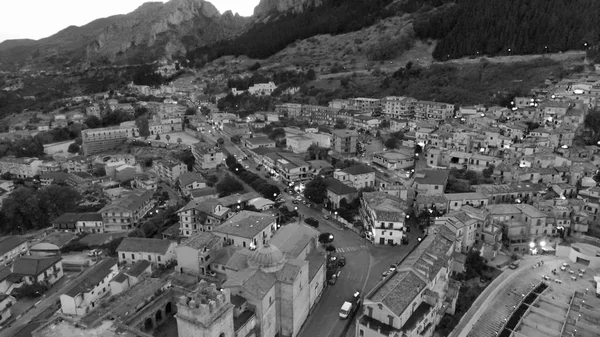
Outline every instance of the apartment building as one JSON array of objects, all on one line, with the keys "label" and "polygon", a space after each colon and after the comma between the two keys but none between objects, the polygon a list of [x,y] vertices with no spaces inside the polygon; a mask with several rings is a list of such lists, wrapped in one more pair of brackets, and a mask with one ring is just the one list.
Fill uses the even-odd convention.
[{"label": "apartment building", "polygon": [[397,118],[405,116],[409,116],[414,113],[417,100],[413,98],[407,97],[388,96],[383,98],[381,104],[382,109],[382,113],[388,116]]},{"label": "apartment building", "polygon": [[276,219],[273,215],[247,211],[242,211],[213,230],[214,234],[222,238],[226,245],[232,245],[245,248],[256,248],[267,244],[276,230]]},{"label": "apartment building", "polygon": [[168,159],[161,159],[153,162],[154,168],[160,180],[167,182],[171,186],[175,186],[177,180],[183,173],[188,172],[187,166],[185,163],[174,160]]},{"label": "apartment building", "polygon": [[362,113],[365,113],[371,115],[377,111],[381,109],[381,104],[379,99],[373,98],[366,98],[360,97],[358,98],[353,98],[349,99],[350,106]]},{"label": "apartment building", "polygon": [[332,145],[333,151],[343,156],[352,156],[356,155],[357,151],[358,136],[358,132],[351,130],[333,130],[332,133],[333,137],[332,140],[333,147]]},{"label": "apartment building", "polygon": [[358,165],[354,165],[341,170],[337,170],[333,172],[333,177],[338,180],[349,186],[359,189],[366,187],[375,187],[375,170],[367,165],[359,164]]},{"label": "apartment building", "polygon": [[364,222],[367,225],[366,238],[376,244],[383,244],[394,245],[401,244],[406,230],[405,223],[406,212],[405,214],[406,205],[401,199],[390,195],[384,192],[364,192],[361,199],[361,207],[360,212]]},{"label": "apartment building", "polygon": [[177,268],[180,272],[195,275],[208,275],[211,271],[211,265],[215,259],[219,254],[223,247],[224,241],[221,237],[217,236],[209,232],[208,232],[195,235],[185,240],[176,248],[177,264]]},{"label": "apartment building", "polygon": [[247,138],[243,140],[243,142],[246,147],[247,148],[251,149],[264,148],[273,148],[277,145],[275,141],[265,137],[255,137],[253,138]]},{"label": "apartment building", "polygon": [[525,204],[495,204],[486,206],[487,210],[493,223],[506,228],[505,232],[510,245],[510,251],[519,252],[527,252],[529,249],[529,242],[544,239],[542,238],[556,234],[557,230],[546,220],[552,216],[540,211],[536,207]]},{"label": "apartment building", "polygon": [[217,165],[222,164],[224,160],[223,152],[219,149],[212,148],[205,145],[201,143],[197,143],[192,146],[192,153],[195,159],[195,167],[200,170],[212,169],[217,167]]},{"label": "apartment building", "polygon": [[134,228],[134,225],[138,223],[154,205],[153,196],[153,191],[141,190],[137,190],[126,193],[124,196],[113,201],[104,207],[98,212],[102,214],[105,232],[119,232],[128,231]]},{"label": "apartment building", "polygon": [[426,236],[416,249],[411,252],[395,271],[390,274],[371,291],[365,296],[362,313],[357,321],[356,336],[363,337],[378,337],[391,336],[414,337],[431,337],[445,312],[444,307],[453,309],[456,303],[457,291],[449,291],[450,285],[449,277],[454,249],[454,237],[450,231],[443,227],[432,228],[430,235]]},{"label": "apartment building", "polygon": [[0,174],[9,173],[14,176],[21,179],[26,178],[30,178],[38,174],[40,165],[42,165],[42,161],[36,158],[17,158],[13,156],[6,156],[1,158],[0,159]]},{"label": "apartment building", "polygon": [[249,124],[245,122],[235,121],[231,121],[233,122],[223,124],[223,134],[230,138],[237,136],[244,138],[250,138],[251,133],[250,131]]},{"label": "apartment building", "polygon": [[290,117],[297,117],[301,116],[302,106],[302,104],[290,103],[284,103],[279,105],[275,105],[275,111],[280,115],[282,115],[287,114],[289,118]]},{"label": "apartment building", "polygon": [[163,239],[144,238],[134,237],[125,237],[116,250],[118,257],[120,263],[125,263],[132,264],[141,260],[145,260],[155,265],[165,265],[175,258],[175,248],[177,244],[171,240]]},{"label": "apartment building", "polygon": [[295,153],[302,153],[306,152],[309,147],[313,144],[313,139],[303,135],[293,135],[291,136],[286,136],[286,145],[288,149]]},{"label": "apartment building", "polygon": [[77,282],[66,292],[60,296],[61,308],[62,313],[66,315],[77,316],[83,316],[96,307],[99,301],[104,297],[110,294],[111,291],[110,282],[119,272],[117,259],[107,258],[94,265],[86,276],[77,280]]},{"label": "apartment building", "polygon": [[179,218],[179,231],[181,236],[188,237],[194,236],[201,232],[210,231],[224,222],[228,217],[231,210],[216,199],[208,198],[201,201],[196,200],[192,200],[184,207],[177,211]]},{"label": "apartment building", "polygon": [[104,225],[103,221],[102,214],[94,212],[84,213],[79,216],[76,222],[77,233],[104,233]]},{"label": "apartment building", "polygon": [[415,166],[414,157],[414,150],[407,148],[401,148],[401,149],[375,153],[373,155],[373,163],[383,167],[390,170],[396,170],[413,168]]},{"label": "apartment building", "polygon": [[93,129],[83,130],[81,133],[83,154],[87,155],[85,156],[112,150],[125,143],[128,137],[128,129],[125,127],[113,127]]},{"label": "apartment building", "polygon": [[454,114],[454,106],[451,104],[437,102],[425,101],[417,101],[414,106],[415,112],[415,118],[418,120],[434,120],[438,122],[438,123],[448,119],[452,118]]},{"label": "apartment building", "polygon": [[6,236],[4,237],[0,237],[0,266],[8,265],[15,259],[19,257],[28,253],[28,248],[27,239],[23,237],[17,236]]},{"label": "apartment building", "polygon": [[295,184],[306,181],[312,178],[311,168],[310,164],[303,160],[288,153],[279,152],[274,154],[268,154],[266,155],[275,161],[275,171],[281,176],[282,182],[286,184],[286,185]]},{"label": "apartment building", "polygon": [[441,170],[423,169],[416,172],[415,171],[413,187],[418,193],[433,195],[442,195],[446,187],[449,175],[449,170]]}]

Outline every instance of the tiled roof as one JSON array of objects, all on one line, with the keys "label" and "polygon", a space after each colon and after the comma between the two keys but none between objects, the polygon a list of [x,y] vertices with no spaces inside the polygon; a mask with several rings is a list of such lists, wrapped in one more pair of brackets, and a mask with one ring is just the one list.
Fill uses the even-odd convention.
[{"label": "tiled roof", "polygon": [[12,273],[17,275],[24,276],[37,276],[45,271],[55,265],[63,259],[59,256],[48,257],[36,256],[23,256],[14,261]]},{"label": "tiled roof", "polygon": [[202,188],[193,190],[190,192],[193,199],[194,198],[198,198],[208,196],[217,196],[218,194],[216,188],[206,187],[207,188]]},{"label": "tiled roof", "polygon": [[137,190],[129,193],[123,197],[113,201],[108,205],[103,208],[98,212],[102,213],[106,210],[114,209],[112,208],[124,209],[132,212],[136,210],[145,202],[152,198],[154,192],[149,190]]},{"label": "tiled roof", "polygon": [[264,215],[260,213],[248,211],[242,211],[213,230],[212,232],[252,239],[267,227],[275,222],[275,217],[268,215]]},{"label": "tiled roof", "polygon": [[11,274],[11,267],[9,266],[3,266],[5,267],[0,267],[0,282],[1,282],[8,278]]},{"label": "tiled roof", "polygon": [[128,279],[127,277],[124,273],[120,273],[111,280],[111,282],[123,283],[124,282]]},{"label": "tiled roof", "polygon": [[322,267],[326,260],[326,258],[325,254],[315,249],[310,253],[307,255],[306,259],[309,263],[309,282],[312,282],[313,279],[321,267]]},{"label": "tiled roof", "polygon": [[376,191],[378,192],[363,192],[363,199],[372,210],[376,213],[377,221],[392,221],[396,222],[404,220],[405,212],[406,205],[398,198],[390,195],[384,192]]},{"label": "tiled roof", "polygon": [[308,261],[304,260],[296,259],[292,259],[286,261],[285,265],[278,271],[276,273],[277,280],[282,282],[289,283],[293,284],[295,279],[296,279],[298,274],[304,265],[308,264]]},{"label": "tiled roof", "polygon": [[8,236],[4,237],[0,237],[0,255],[3,255],[8,252],[19,246],[27,241],[28,240],[23,237],[19,236]]},{"label": "tiled roof", "polygon": [[186,186],[194,182],[199,182],[203,183],[206,181],[202,175],[200,173],[196,172],[185,172],[178,177],[179,182],[181,186]]},{"label": "tiled roof", "polygon": [[400,316],[417,295],[427,284],[427,283],[412,270],[396,271],[392,276],[388,278],[382,286],[374,293],[370,296],[369,300],[376,302],[381,302],[395,314]]},{"label": "tiled roof", "polygon": [[367,174],[375,172],[375,170],[369,166],[360,164],[356,165],[354,165],[344,169],[342,171],[351,175],[354,175]]},{"label": "tiled roof", "polygon": [[135,277],[139,277],[151,264],[149,261],[145,260],[139,260],[133,264],[125,273],[130,276]]},{"label": "tiled roof", "polygon": [[414,181],[419,184],[442,185],[448,180],[450,170],[440,170],[426,169],[422,169],[415,172],[415,177]]},{"label": "tiled roof", "polygon": [[355,188],[347,185],[337,179],[333,178],[330,177],[323,180],[326,185],[328,190],[337,195],[345,195],[359,192]]},{"label": "tiled roof", "polygon": [[71,224],[75,224],[78,220],[81,215],[80,213],[63,213],[62,215],[52,221],[53,224],[65,224],[63,223]]},{"label": "tiled roof", "polygon": [[94,222],[103,221],[101,213],[91,212],[89,213],[85,213],[81,214],[78,220],[79,221],[83,222],[85,221]]},{"label": "tiled roof", "polygon": [[82,293],[93,289],[96,285],[110,274],[113,266],[117,265],[117,260],[112,258],[106,258],[93,266],[87,275],[72,286],[65,294],[71,297],[74,297]]},{"label": "tiled roof", "polygon": [[314,240],[318,237],[319,233],[317,230],[304,224],[292,223],[280,228],[270,240],[270,244],[275,245],[288,259],[296,259],[302,251]]},{"label": "tiled roof", "polygon": [[232,205],[237,204],[239,200],[243,203],[253,199],[261,196],[260,194],[254,191],[250,192],[249,192],[242,194],[237,194],[217,199],[221,205],[228,207]]},{"label": "tiled roof", "polygon": [[228,265],[228,264],[230,260],[238,250],[239,250],[243,249],[237,246],[226,246],[219,250],[215,256],[213,260],[213,263],[221,265]]},{"label": "tiled roof", "polygon": [[511,204],[493,204],[495,205],[490,205],[486,206],[486,208],[490,213],[490,214],[494,215],[499,214],[497,215],[506,214],[511,214],[520,213],[520,210],[513,205]]},{"label": "tiled roof", "polygon": [[474,192],[470,192],[468,193],[446,193],[443,195],[448,201],[463,200],[472,200],[483,199],[487,199],[487,197],[481,193]]},{"label": "tiled roof", "polygon": [[136,252],[151,253],[155,253],[163,255],[166,254],[169,248],[172,244],[171,240],[161,239],[144,238],[132,237],[125,237],[116,250],[118,252]]},{"label": "tiled roof", "polygon": [[216,243],[223,239],[217,236],[210,232],[200,232],[200,233],[189,238],[181,243],[181,246],[184,246],[196,249],[198,250],[204,248],[210,249]]}]

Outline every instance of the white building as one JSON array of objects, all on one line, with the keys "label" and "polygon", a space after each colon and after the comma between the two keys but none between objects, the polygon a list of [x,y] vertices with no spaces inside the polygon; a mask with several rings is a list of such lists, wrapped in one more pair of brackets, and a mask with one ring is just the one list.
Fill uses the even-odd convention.
[{"label": "white building", "polygon": [[175,251],[176,243],[169,240],[163,239],[140,238],[134,237],[126,237],[116,250],[118,254],[119,262],[132,263],[142,260],[146,260],[157,265],[164,265],[176,258]]}]

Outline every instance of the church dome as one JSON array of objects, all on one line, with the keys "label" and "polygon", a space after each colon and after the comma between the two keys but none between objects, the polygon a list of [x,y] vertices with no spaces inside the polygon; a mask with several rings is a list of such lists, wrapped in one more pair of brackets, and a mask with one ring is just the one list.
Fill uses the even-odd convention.
[{"label": "church dome", "polygon": [[280,250],[275,246],[270,244],[266,244],[258,248],[248,259],[248,266],[258,268],[266,272],[273,272],[277,271],[282,268],[285,262],[284,256]]}]

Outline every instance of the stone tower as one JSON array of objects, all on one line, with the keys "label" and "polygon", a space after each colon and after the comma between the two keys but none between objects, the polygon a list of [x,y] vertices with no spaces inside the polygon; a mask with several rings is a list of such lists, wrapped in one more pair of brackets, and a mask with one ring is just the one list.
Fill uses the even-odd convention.
[{"label": "stone tower", "polygon": [[178,337],[234,337],[235,335],[233,320],[233,306],[230,302],[229,290],[225,289],[220,290],[216,288],[215,284],[209,284],[202,279],[199,284],[197,289],[188,294],[181,297],[176,305],[178,310],[176,315],[178,331]]}]

